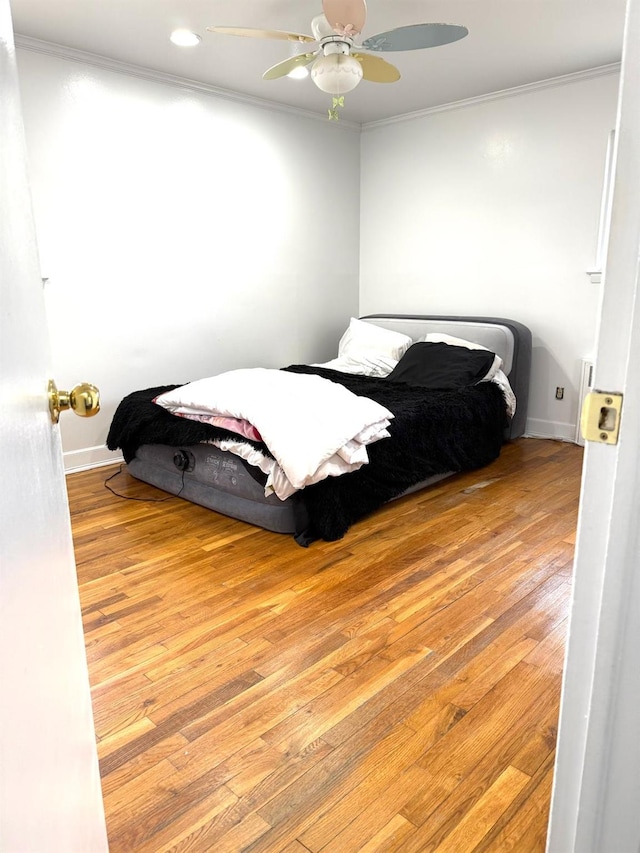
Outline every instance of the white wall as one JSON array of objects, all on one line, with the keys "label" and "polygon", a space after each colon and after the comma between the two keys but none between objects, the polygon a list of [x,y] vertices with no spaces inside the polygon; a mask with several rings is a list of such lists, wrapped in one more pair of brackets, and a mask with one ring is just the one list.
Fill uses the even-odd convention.
[{"label": "white wall", "polygon": [[[580,358],[593,353],[601,286],[592,284],[586,273],[594,264],[608,134],[615,124],[618,74],[610,74],[434,113],[398,123],[364,129],[361,140],[361,208],[360,313],[383,311],[407,313],[477,314],[510,317],[530,325],[535,340],[528,428],[530,434],[573,439],[577,417]],[[566,388],[563,402],[554,399],[556,385]]]},{"label": "white wall", "polygon": [[[236,366],[272,366],[330,358],[349,317],[358,311],[359,133],[323,121],[277,112],[26,50],[17,51],[35,212],[52,343],[54,377],[60,389],[87,380],[100,386],[103,410],[90,421],[63,414],[61,426],[67,469],[111,458],[103,445],[118,400],[134,389],[190,380]],[[341,188],[339,205],[326,189]]]},{"label": "white wall", "polygon": [[[67,414],[60,419],[67,469],[111,458],[103,447],[113,410],[123,395],[136,388],[187,380],[237,366],[281,364],[329,358],[349,315],[379,311],[481,314],[513,317],[531,326],[535,346],[528,433],[573,440],[578,412],[579,358],[592,354],[601,289],[585,273],[593,268],[608,134],[615,122],[618,76],[611,74],[480,102],[356,132],[332,123],[274,111],[23,49],[18,53],[32,185],[52,340],[54,377],[62,389],[86,379],[101,386],[103,409],[97,417],[86,422]],[[554,399],[556,385],[566,388],[563,402]],[[339,205],[326,187],[339,191]]]}]

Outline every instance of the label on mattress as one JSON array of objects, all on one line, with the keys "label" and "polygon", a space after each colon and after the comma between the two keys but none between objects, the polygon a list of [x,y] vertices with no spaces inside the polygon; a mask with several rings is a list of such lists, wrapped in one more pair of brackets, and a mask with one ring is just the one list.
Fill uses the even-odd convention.
[{"label": "label on mattress", "polygon": [[217,455],[209,454],[206,458],[205,466],[207,470],[207,476],[210,481],[218,484],[221,480],[234,486],[237,486],[237,478],[233,475],[239,470],[239,463],[233,459],[221,458]]}]

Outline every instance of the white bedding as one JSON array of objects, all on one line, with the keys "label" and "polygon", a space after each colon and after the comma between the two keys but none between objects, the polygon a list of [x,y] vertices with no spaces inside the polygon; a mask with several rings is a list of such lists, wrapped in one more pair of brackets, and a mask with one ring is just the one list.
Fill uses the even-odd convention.
[{"label": "white bedding", "polygon": [[384,377],[389,375],[402,356],[412,344],[412,340],[409,336],[382,328],[352,317],[348,327],[339,342],[338,357],[328,362],[315,365],[347,373],[377,377]]},{"label": "white bedding", "polygon": [[513,418],[516,410],[516,398],[508,379],[504,372],[499,368],[492,377],[483,379],[482,381],[491,381],[498,385],[501,389],[506,402],[507,413],[510,418]]},{"label": "white bedding", "polygon": [[257,428],[278,465],[260,453],[262,465],[252,447],[240,441],[226,440],[215,444],[243,456],[263,469],[270,467],[265,493],[273,491],[283,500],[297,490],[325,478],[356,470],[369,461],[365,446],[389,435],[387,428],[394,415],[372,399],[355,395],[343,386],[318,376],[261,368],[230,371],[185,385],[156,397],[155,402],[174,414],[219,415],[247,420]]}]

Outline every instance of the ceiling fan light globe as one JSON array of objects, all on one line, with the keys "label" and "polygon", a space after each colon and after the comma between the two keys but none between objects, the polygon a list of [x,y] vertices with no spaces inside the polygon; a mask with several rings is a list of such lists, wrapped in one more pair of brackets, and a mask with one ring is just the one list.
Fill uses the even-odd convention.
[{"label": "ceiling fan light globe", "polygon": [[352,56],[340,54],[330,54],[318,58],[314,63],[311,70],[311,77],[316,86],[325,93],[337,96],[345,94],[355,89],[362,79],[363,75],[363,70],[360,62]]}]

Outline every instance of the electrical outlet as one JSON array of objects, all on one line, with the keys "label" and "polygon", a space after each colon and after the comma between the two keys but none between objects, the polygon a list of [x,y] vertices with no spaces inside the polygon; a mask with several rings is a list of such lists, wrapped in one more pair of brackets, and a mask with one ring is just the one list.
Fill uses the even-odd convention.
[{"label": "electrical outlet", "polygon": [[562,387],[558,386],[557,388],[556,386],[555,398],[558,400],[562,400],[564,396],[564,387]]}]

